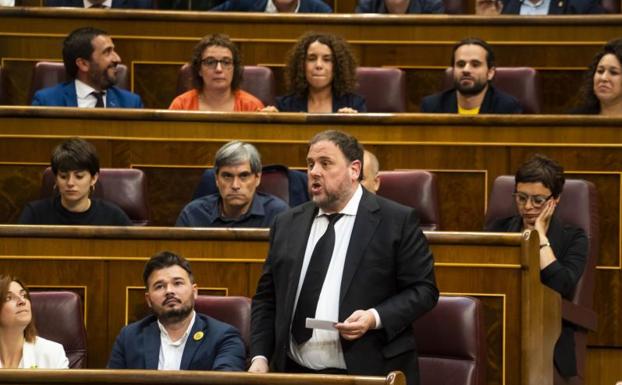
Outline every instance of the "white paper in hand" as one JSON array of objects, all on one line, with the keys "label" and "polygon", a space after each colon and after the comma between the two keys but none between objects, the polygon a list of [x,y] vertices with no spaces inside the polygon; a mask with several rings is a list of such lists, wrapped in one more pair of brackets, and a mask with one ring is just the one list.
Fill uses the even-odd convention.
[{"label": "white paper in hand", "polygon": [[305,324],[306,328],[315,329],[319,329],[335,331],[336,330],[334,326],[337,322],[332,321],[315,319],[311,318],[306,318]]}]

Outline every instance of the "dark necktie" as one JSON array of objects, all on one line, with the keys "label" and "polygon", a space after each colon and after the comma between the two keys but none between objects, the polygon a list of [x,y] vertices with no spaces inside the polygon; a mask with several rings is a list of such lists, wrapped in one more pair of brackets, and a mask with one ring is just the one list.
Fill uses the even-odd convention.
[{"label": "dark necktie", "polygon": [[105,92],[101,92],[93,91],[91,94],[96,98],[96,102],[95,107],[98,108],[105,108],[103,98],[105,94]]},{"label": "dark necktie", "polygon": [[305,327],[306,318],[314,318],[320,293],[325,279],[327,270],[332,256],[335,242],[335,234],[334,225],[344,214],[333,214],[327,216],[329,220],[329,224],[326,231],[318,241],[312,253],[298,300],[292,324],[292,334],[297,344],[301,344],[307,341],[311,338],[313,330]]}]

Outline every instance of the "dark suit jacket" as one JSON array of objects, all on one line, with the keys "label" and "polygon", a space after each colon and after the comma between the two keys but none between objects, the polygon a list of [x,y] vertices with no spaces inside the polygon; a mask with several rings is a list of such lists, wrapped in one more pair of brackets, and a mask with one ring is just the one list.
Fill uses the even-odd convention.
[{"label": "dark suit jacket", "polygon": [[[410,0],[410,2],[406,14],[440,14],[445,12],[444,5],[442,0]],[[385,4],[385,0],[359,0],[355,10],[356,13],[388,13]]]},{"label": "dark suit jacket", "polygon": [[[547,236],[557,260],[548,266],[540,272],[541,281],[547,286],[561,294],[563,298],[570,300],[580,277],[584,271],[588,250],[588,238],[582,229],[561,223],[554,214],[547,232]],[[574,347],[574,328],[572,324],[564,321],[562,325],[562,332],[555,346],[554,357],[555,364],[562,375],[566,377],[577,375],[576,359]],[[507,218],[496,220],[485,230],[499,232],[520,232],[523,228],[522,219],[519,215]]]},{"label": "dark suit jacket", "polygon": [[[552,15],[567,14],[599,14],[606,13],[599,0],[551,0],[548,13]],[[503,1],[504,5],[501,14],[520,14],[520,9],[522,4],[522,0],[508,0]]]},{"label": "dark suit jacket", "polygon": [[[518,101],[512,96],[496,89],[492,84],[490,84],[480,108],[479,114],[515,114],[522,113],[522,107]],[[425,97],[422,101],[420,111],[426,113],[458,113],[458,107],[456,89],[452,88],[443,92]]]},{"label": "dark suit jacket", "polygon": [[[433,307],[438,299],[433,267],[433,257],[419,225],[419,218],[414,210],[364,191],[356,217],[342,277],[339,302],[339,321],[343,321],[356,310],[374,308],[378,311],[383,329],[370,330],[362,337],[353,341],[341,340],[348,373],[363,375],[384,375],[392,370],[401,370],[406,374],[409,385],[418,384],[418,366],[412,322]],[[251,356],[262,355],[267,357],[273,371],[282,372],[285,368],[294,303],[309,232],[317,209],[313,202],[307,202],[280,215],[271,229],[270,248],[252,305]]]},{"label": "dark suit jacket", "polygon": [[[283,96],[277,97],[276,104],[277,109],[281,112],[307,112],[308,106],[308,99],[306,95],[302,97],[292,94]],[[365,100],[362,96],[355,94],[349,93],[340,97],[333,95],[332,109],[335,114],[339,109],[347,107],[352,108],[360,112],[367,112],[367,109]]]},{"label": "dark suit jacket", "polygon": [[[246,357],[244,345],[239,332],[232,326],[202,314],[196,313],[195,322],[188,337],[184,350],[180,366],[180,370],[207,370],[240,371],[244,370],[246,366]],[[158,364],[161,338],[156,316],[152,315],[124,327],[116,338],[107,367],[111,369],[158,369]],[[203,332],[202,338],[198,340],[194,338],[197,332]]]},{"label": "dark suit jacket", "polygon": [[[113,0],[111,8],[126,9],[153,9],[152,0]],[[85,3],[81,0],[45,0],[44,5],[48,7],[74,7],[83,8]]]},{"label": "dark suit jacket", "polygon": [[[37,91],[33,97],[32,106],[52,106],[77,107],[77,98],[75,82],[72,80],[70,81]],[[113,86],[106,90],[106,104],[107,108],[142,108],[143,104],[141,98],[137,95],[117,87]]]},{"label": "dark suit jacket", "polygon": [[[216,11],[228,11],[251,12],[264,12],[267,4],[267,0],[227,0],[227,1],[211,10]],[[300,2],[299,13],[332,13],[331,7],[321,0],[299,0]]]}]

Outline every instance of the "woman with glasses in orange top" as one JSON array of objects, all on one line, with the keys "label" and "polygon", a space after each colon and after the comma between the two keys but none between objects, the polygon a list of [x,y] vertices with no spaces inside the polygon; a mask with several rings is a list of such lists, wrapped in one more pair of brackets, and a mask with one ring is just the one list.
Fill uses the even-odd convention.
[{"label": "woman with glasses in orange top", "polygon": [[[524,230],[537,230],[540,241],[540,276],[543,283],[561,294],[562,298],[571,299],[579,279],[584,271],[588,250],[588,241],[585,230],[562,223],[555,213],[565,181],[563,168],[553,160],[543,155],[537,154],[521,165],[515,176],[515,191],[513,195],[519,215],[495,220],[486,230],[497,232],[520,232]],[[554,361],[559,373],[566,378],[577,376],[576,359],[574,349],[574,325],[563,322],[562,333],[555,346]]]},{"label": "woman with glasses in orange top", "polygon": [[35,368],[60,369],[68,369],[68,360],[62,345],[38,336],[33,319],[29,292],[25,285],[17,278],[0,274],[0,333],[0,368],[22,368],[31,369]]},{"label": "woman with glasses in orange top", "polygon": [[260,100],[251,94],[239,89],[243,76],[243,68],[239,51],[228,36],[219,34],[205,36],[194,48],[191,61],[192,77],[194,88],[176,97],[168,108],[174,110],[194,110],[228,112],[244,112],[261,110],[264,106]]}]

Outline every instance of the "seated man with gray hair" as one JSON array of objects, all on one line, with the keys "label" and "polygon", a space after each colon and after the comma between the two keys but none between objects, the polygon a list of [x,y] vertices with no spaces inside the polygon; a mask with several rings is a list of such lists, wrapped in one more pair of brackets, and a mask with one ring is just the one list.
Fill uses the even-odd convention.
[{"label": "seated man with gray hair", "polygon": [[194,200],[184,207],[177,220],[176,226],[189,227],[270,227],[274,221],[276,215],[288,209],[288,205],[280,199],[271,195],[255,191],[260,184],[262,167],[259,153],[253,145],[239,141],[232,141],[221,147],[216,153],[214,165],[216,183],[219,193],[208,195]]}]

